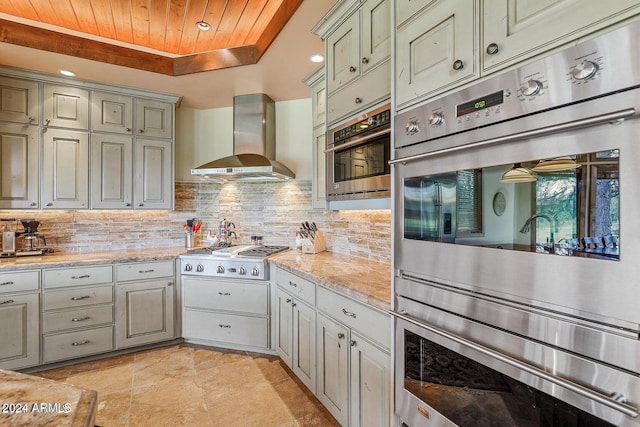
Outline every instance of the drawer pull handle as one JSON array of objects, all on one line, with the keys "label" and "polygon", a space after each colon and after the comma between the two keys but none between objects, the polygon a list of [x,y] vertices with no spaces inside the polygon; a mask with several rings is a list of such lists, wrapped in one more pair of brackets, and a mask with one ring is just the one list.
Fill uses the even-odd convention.
[{"label": "drawer pull handle", "polygon": [[224,296],[229,296],[232,295],[228,292],[218,292],[219,295]]},{"label": "drawer pull handle", "polygon": [[298,285],[295,283],[291,281],[289,281],[289,285],[293,287],[297,287]]},{"label": "drawer pull handle", "polygon": [[351,312],[349,312],[345,309],[343,307],[342,311],[344,315],[349,316],[353,318],[356,318],[356,314]]},{"label": "drawer pull handle", "polygon": [[219,324],[219,327],[222,328],[231,328],[231,325],[225,324]]},{"label": "drawer pull handle", "polygon": [[11,285],[15,284],[14,283],[13,281],[8,281],[6,282],[0,283],[0,286]]},{"label": "drawer pull handle", "polygon": [[338,333],[338,339],[344,339],[345,335],[344,333]]},{"label": "drawer pull handle", "polygon": [[0,305],[10,304],[16,302],[13,300],[6,300],[2,302],[1,301]]},{"label": "drawer pull handle", "polygon": [[83,321],[88,320],[92,317],[89,316],[84,316],[86,317],[78,318],[72,318],[71,321],[74,322],[79,322]]},{"label": "drawer pull handle", "polygon": [[89,295],[83,295],[85,296],[73,297],[69,298],[73,301],[75,301],[87,299],[92,297]]},{"label": "drawer pull handle", "polygon": [[147,273],[151,273],[155,271],[154,269],[151,269],[147,270],[139,270],[139,273],[142,274]]},{"label": "drawer pull handle", "polygon": [[79,346],[87,344],[91,342],[90,340],[86,340],[82,341],[77,341],[72,343],[72,346]]},{"label": "drawer pull handle", "polygon": [[88,278],[91,276],[88,274],[84,275],[78,276],[72,276],[72,279],[83,279]]}]

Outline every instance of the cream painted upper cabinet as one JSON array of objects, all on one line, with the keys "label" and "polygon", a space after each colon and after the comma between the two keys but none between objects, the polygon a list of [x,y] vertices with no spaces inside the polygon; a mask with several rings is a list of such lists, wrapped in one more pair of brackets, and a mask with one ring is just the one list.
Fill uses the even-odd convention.
[{"label": "cream painted upper cabinet", "polygon": [[[420,10],[416,5],[415,0],[398,0],[396,4],[398,24],[396,30],[396,53],[395,57],[396,89],[396,106],[398,110],[479,77],[479,59],[477,55],[479,9],[477,1],[442,0],[429,2],[423,2],[426,6]],[[419,9],[418,14],[409,18],[405,15]]]},{"label": "cream painted upper cabinet", "polygon": [[44,129],[42,192],[42,207],[50,209],[87,209],[89,205],[89,137],[87,133],[60,129]]},{"label": "cream painted upper cabinet", "polygon": [[151,138],[173,138],[173,105],[169,103],[144,99],[136,99],[136,107],[135,130],[135,135]]},{"label": "cream painted upper cabinet", "polygon": [[23,209],[36,209],[39,204],[39,178],[40,174],[39,161],[39,133],[37,127],[14,124],[0,124],[0,209],[18,208]]},{"label": "cream painted upper cabinet", "polygon": [[131,136],[108,134],[98,134],[94,133],[91,137],[91,207],[95,209],[128,209],[132,207],[133,177],[133,140]]},{"label": "cream painted upper cabinet", "polygon": [[85,89],[55,84],[44,84],[43,124],[47,127],[56,127],[85,130],[89,129],[89,91]]},{"label": "cream painted upper cabinet", "polygon": [[39,89],[39,83],[32,81],[4,77],[0,77],[0,121],[4,121],[36,125],[39,124]]},{"label": "cream painted upper cabinet", "polygon": [[364,74],[384,60],[389,57],[391,36],[390,25],[390,0],[367,0],[336,29],[326,37],[327,59],[327,91],[331,93]]},{"label": "cream painted upper cabinet", "polygon": [[483,72],[494,71],[524,60],[538,54],[606,27],[640,12],[640,3],[636,0],[618,0],[610,2],[601,1],[551,0],[483,0],[482,35],[481,51]]},{"label": "cream painted upper cabinet", "polygon": [[129,96],[102,92],[92,91],[92,99],[91,122],[93,131],[118,133],[131,135],[133,127],[133,98]]},{"label": "cream painted upper cabinet", "polygon": [[134,144],[134,209],[171,209],[173,200],[172,151],[172,142],[168,141],[137,138]]}]

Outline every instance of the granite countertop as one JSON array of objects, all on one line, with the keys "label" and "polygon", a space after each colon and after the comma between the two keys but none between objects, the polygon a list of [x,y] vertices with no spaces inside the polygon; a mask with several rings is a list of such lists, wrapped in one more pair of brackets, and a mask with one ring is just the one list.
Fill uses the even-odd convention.
[{"label": "granite countertop", "polygon": [[318,284],[337,291],[359,301],[388,312],[391,306],[391,266],[388,264],[332,252],[322,252],[315,254],[304,254],[294,249],[271,256],[269,261],[282,268]]},{"label": "granite countertop", "polygon": [[77,387],[69,384],[29,375],[0,369],[0,424],[13,426],[86,427],[94,426],[98,392]]},{"label": "granite countertop", "polygon": [[[391,268],[390,264],[365,259],[332,252],[323,252],[315,254],[305,254],[295,250],[289,250],[270,257],[269,261],[293,273],[326,287],[337,291],[359,301],[385,311],[391,310]],[[108,263],[119,263],[163,260],[176,258],[185,251],[183,246],[151,248],[81,253],[53,253],[40,256],[27,256],[0,259],[0,272],[43,268],[70,267]]]},{"label": "granite countertop", "polygon": [[28,256],[5,258],[0,259],[0,272],[5,271],[14,271],[28,269],[60,267],[68,267],[88,265],[104,263],[118,263],[172,259],[176,258],[186,250],[181,246],[174,247],[152,248],[119,250],[99,252],[77,253],[60,253],[56,252],[40,256]]}]

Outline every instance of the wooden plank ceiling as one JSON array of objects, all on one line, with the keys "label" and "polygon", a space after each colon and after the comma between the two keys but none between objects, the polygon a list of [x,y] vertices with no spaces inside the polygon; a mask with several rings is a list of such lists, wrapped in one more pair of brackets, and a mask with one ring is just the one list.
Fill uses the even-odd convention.
[{"label": "wooden plank ceiling", "polygon": [[[303,0],[0,0],[0,13],[21,18],[20,22],[0,18],[0,41],[32,48],[174,76],[256,63]],[[208,31],[201,31],[196,26],[197,21],[206,21],[212,28]],[[51,27],[43,28],[40,23],[72,31],[65,33]],[[120,42],[113,45],[110,40]]]}]

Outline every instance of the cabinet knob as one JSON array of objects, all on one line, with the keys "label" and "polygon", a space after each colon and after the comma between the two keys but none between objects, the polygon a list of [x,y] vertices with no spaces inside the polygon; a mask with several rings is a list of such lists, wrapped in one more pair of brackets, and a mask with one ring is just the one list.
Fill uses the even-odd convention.
[{"label": "cabinet knob", "polygon": [[0,305],[2,305],[14,303],[14,300],[10,300],[12,299],[8,300],[7,300],[0,302]]},{"label": "cabinet knob", "polygon": [[36,202],[32,202],[28,205],[31,206],[35,206],[38,204]]},{"label": "cabinet knob", "polygon": [[351,73],[355,73],[357,69],[356,68],[355,66],[351,66],[350,65],[349,70]]},{"label": "cabinet knob", "polygon": [[145,205],[143,203],[139,203],[138,205],[139,207],[143,207]]},{"label": "cabinet knob", "polygon": [[357,342],[355,340],[351,340],[350,343],[351,347],[355,347],[357,346]]},{"label": "cabinet knob", "polygon": [[356,97],[354,101],[357,105],[358,104],[362,103],[362,99],[360,97]]},{"label": "cabinet knob", "polygon": [[344,339],[345,335],[344,333],[338,333],[338,339]]},{"label": "cabinet knob", "polygon": [[368,64],[369,62],[369,58],[365,57],[362,58],[362,63],[364,64]]},{"label": "cabinet knob", "polygon": [[169,281],[167,284],[167,286],[173,286],[174,284],[174,282],[173,281]]},{"label": "cabinet knob", "polygon": [[464,66],[463,61],[459,60],[455,60],[453,64],[453,69],[455,70],[459,70],[463,69]]},{"label": "cabinet knob", "polygon": [[292,307],[296,307],[298,305],[294,302],[290,305],[292,305]]},{"label": "cabinet knob", "polygon": [[292,301],[292,299],[288,298],[286,299],[286,303],[291,303]]},{"label": "cabinet knob", "polygon": [[144,133],[144,129],[139,129],[138,133],[139,132],[140,133]]},{"label": "cabinet knob", "polygon": [[35,120],[34,118],[30,116],[29,118],[28,116],[28,122],[30,123],[34,121]]},{"label": "cabinet knob", "polygon": [[127,127],[126,129],[125,127],[126,132],[131,132],[132,129]]},{"label": "cabinet knob", "polygon": [[47,118],[46,120],[45,118],[45,121],[44,126],[48,126],[49,125],[51,120]]},{"label": "cabinet knob", "polygon": [[486,50],[487,54],[492,55],[497,54],[499,51],[499,46],[495,43],[491,43],[487,46]]},{"label": "cabinet knob", "polygon": [[131,203],[125,203],[126,208],[127,207],[131,207]]},{"label": "cabinet knob", "polygon": [[54,203],[51,202],[47,203],[46,207],[47,206],[53,206],[53,204]]}]

